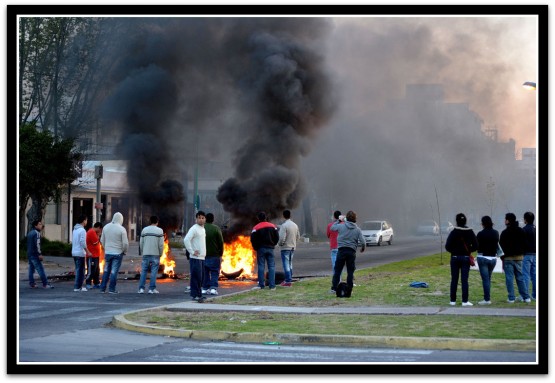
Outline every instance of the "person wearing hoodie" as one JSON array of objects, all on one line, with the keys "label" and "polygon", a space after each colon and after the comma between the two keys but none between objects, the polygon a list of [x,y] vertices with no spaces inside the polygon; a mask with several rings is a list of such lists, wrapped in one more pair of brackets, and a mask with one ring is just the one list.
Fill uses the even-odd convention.
[{"label": "person wearing hoodie", "polygon": [[93,256],[87,246],[86,239],[86,227],[88,220],[87,215],[80,215],[78,218],[78,223],[74,226],[72,238],[72,255],[75,266],[75,273],[74,292],[87,291],[87,288],[83,286],[85,279],[85,264],[86,256]]},{"label": "person wearing hoodie", "polygon": [[354,278],[356,251],[359,246],[361,247],[361,253],[365,251],[366,243],[361,230],[356,224],[357,214],[353,211],[348,211],[346,216],[340,216],[338,220],[330,227],[330,230],[338,232],[337,240],[338,248],[337,256],[334,268],[334,272],[332,282],[331,292],[335,293],[340,280],[341,274],[345,265],[347,269],[347,287],[350,292],[353,288]]},{"label": "person wearing hoodie", "polygon": [[116,288],[118,272],[122,262],[123,257],[128,250],[129,244],[126,230],[122,225],[124,220],[123,216],[120,212],[116,212],[113,217],[111,222],[104,226],[100,240],[105,252],[105,264],[100,289],[102,293],[106,293],[106,288],[109,281],[108,293],[113,294],[117,294],[118,292]]},{"label": "person wearing hoodie", "polygon": [[[505,216],[505,222],[506,228],[501,232],[500,239],[500,244],[504,254],[501,258],[503,262],[503,267],[508,295],[507,303],[514,303],[515,299],[518,301],[523,301],[527,303],[531,302],[527,287],[524,282],[524,277],[522,271],[523,260],[526,249],[526,232],[520,227],[518,222],[514,213],[507,213]],[[515,278],[520,296],[515,298],[514,287],[514,282]]]},{"label": "person wearing hoodie", "polygon": [[474,306],[469,300],[469,287],[468,282],[470,266],[470,254],[478,249],[478,244],[476,236],[472,228],[466,227],[467,219],[463,212],[456,215],[456,226],[449,234],[446,241],[445,248],[451,255],[450,265],[451,271],[450,296],[450,306],[456,305],[456,298],[459,279],[459,273],[460,273],[462,289],[462,306]]}]

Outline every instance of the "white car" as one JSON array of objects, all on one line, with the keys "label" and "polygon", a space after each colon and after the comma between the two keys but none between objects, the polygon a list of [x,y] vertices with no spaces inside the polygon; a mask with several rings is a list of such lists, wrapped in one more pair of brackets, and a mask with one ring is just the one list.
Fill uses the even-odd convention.
[{"label": "white car", "polygon": [[372,220],[363,222],[360,228],[364,237],[367,246],[372,244],[376,245],[381,246],[382,242],[386,242],[391,246],[394,236],[393,229],[387,221],[383,220]]}]

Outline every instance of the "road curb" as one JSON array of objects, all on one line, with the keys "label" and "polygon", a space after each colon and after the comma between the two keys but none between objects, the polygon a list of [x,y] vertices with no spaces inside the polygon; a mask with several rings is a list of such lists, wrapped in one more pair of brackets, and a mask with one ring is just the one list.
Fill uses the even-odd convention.
[{"label": "road curb", "polygon": [[[168,328],[139,324],[125,319],[127,313],[114,316],[111,323],[118,328],[153,335],[186,338],[198,340],[205,340],[228,341],[247,343],[255,343],[276,342],[280,344],[342,345],[347,346],[420,349],[455,350],[508,351],[520,351],[527,352],[536,351],[536,342],[532,340],[482,339],[423,337],[368,336],[360,336],[309,334],[272,333],[249,333],[218,331],[206,331]],[[133,312],[149,310],[145,309]]]}]

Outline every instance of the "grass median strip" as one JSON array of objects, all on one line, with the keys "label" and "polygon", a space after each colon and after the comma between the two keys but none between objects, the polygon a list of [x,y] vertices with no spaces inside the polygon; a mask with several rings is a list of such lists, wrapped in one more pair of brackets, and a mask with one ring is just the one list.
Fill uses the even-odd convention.
[{"label": "grass median strip", "polygon": [[[355,335],[465,338],[478,339],[495,339],[534,340],[536,336],[536,317],[516,317],[468,315],[460,316],[442,314],[438,315],[316,314],[292,314],[269,312],[181,312],[156,309],[127,314],[126,319],[142,324],[179,329],[238,332],[266,332],[273,333]],[[450,266],[448,253],[442,253],[355,271],[355,285],[352,298],[339,298],[329,293],[332,277],[307,278],[294,283],[293,287],[250,291],[235,295],[218,297],[213,303],[265,306],[305,307],[411,307],[449,307]],[[482,282],[478,271],[471,270],[469,281],[469,299],[476,306],[463,308],[470,314],[479,307],[510,309],[524,308],[535,310],[535,303],[506,303],[507,296],[504,273],[494,273],[492,277],[491,296],[492,305],[478,307],[477,302],[483,299]],[[428,283],[429,288],[414,288],[409,286],[412,281],[422,281]],[[461,289],[459,285],[457,306],[460,307]]]}]

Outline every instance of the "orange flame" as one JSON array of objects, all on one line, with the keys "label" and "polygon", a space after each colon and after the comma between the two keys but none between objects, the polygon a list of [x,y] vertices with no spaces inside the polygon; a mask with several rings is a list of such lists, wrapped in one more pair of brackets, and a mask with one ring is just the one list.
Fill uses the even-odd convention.
[{"label": "orange flame", "polygon": [[163,271],[163,273],[171,277],[174,276],[174,269],[176,265],[175,261],[169,257],[171,252],[168,239],[167,238],[166,234],[164,234],[164,248],[163,253],[160,259],[160,266],[164,266],[164,269],[159,268],[159,271]]},{"label": "orange flame", "polygon": [[248,278],[252,276],[256,258],[255,253],[252,247],[249,236],[239,236],[231,243],[224,243],[224,253],[222,257],[221,267],[221,271],[227,274],[231,274],[240,270],[243,269],[241,276]]}]

